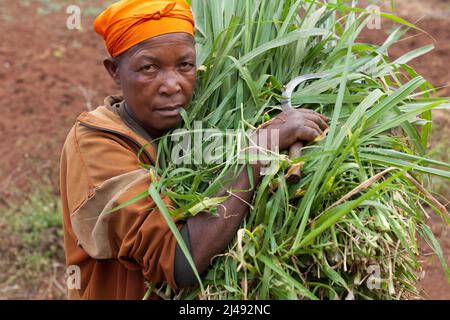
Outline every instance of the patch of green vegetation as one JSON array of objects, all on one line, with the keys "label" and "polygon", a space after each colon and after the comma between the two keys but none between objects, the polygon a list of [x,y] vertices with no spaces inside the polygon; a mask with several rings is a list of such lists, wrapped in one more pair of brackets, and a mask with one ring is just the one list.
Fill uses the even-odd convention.
[{"label": "patch of green vegetation", "polygon": [[14,17],[10,15],[6,14],[3,14],[0,16],[2,20],[8,23],[9,22],[10,22],[14,21]]},{"label": "patch of green vegetation", "polygon": [[31,0],[19,0],[19,4],[24,7],[29,7],[31,4]]},{"label": "patch of green vegetation", "polygon": [[82,8],[82,14],[87,15],[85,16],[95,17],[97,16],[105,9],[110,5],[115,2],[117,1],[115,0],[108,0],[110,1],[105,1],[100,5],[94,5],[84,6],[84,8]]},{"label": "patch of green vegetation", "polygon": [[97,7],[91,6],[84,9],[83,12],[86,16],[95,17],[99,15],[104,9],[103,7]]},{"label": "patch of green vegetation", "polygon": [[32,191],[28,196],[24,196],[25,192],[21,191],[22,196],[5,201],[5,206],[0,207],[0,237],[5,245],[1,247],[2,262],[0,266],[0,291],[8,292],[8,296],[21,299],[38,298],[63,299],[67,296],[64,288],[65,276],[62,218],[59,196],[50,185],[48,179],[40,182],[29,182]]},{"label": "patch of green vegetation", "polygon": [[41,2],[41,6],[37,8],[37,14],[42,16],[50,14],[55,12],[59,12],[62,9],[63,5],[62,3],[56,2],[53,0],[38,0]]},{"label": "patch of green vegetation", "polygon": [[[40,16],[46,16],[53,13],[65,11],[69,5],[78,5],[81,9],[81,14],[84,16],[95,17],[99,15],[103,10],[111,4],[118,0],[99,1],[73,0],[38,0],[36,1],[39,5],[36,10],[36,13]],[[19,0],[20,5],[24,7],[28,7],[32,4],[32,0]]]},{"label": "patch of green vegetation", "polygon": [[19,236],[25,249],[23,257],[26,263],[39,267],[48,263],[53,259],[62,261],[64,257],[63,244],[62,217],[60,203],[58,195],[53,192],[50,187],[42,187],[35,190],[25,202],[21,203],[10,212],[8,220],[11,228],[11,232]]},{"label": "patch of green vegetation", "polygon": [[[449,205],[450,197],[450,184],[448,180],[438,177],[432,177],[430,182],[431,186],[431,190],[436,194],[442,198],[442,197],[445,199],[440,199],[443,204]],[[450,162],[450,136],[444,135],[440,140],[440,142],[431,150],[430,155],[434,159],[445,162]]]}]

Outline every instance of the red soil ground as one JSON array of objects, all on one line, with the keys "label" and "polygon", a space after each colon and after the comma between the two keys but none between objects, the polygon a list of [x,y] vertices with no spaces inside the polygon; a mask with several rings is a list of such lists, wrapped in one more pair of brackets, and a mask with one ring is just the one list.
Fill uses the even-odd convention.
[{"label": "red soil ground", "polygon": [[[425,32],[413,31],[409,32],[407,37],[393,46],[389,51],[389,55],[394,59],[409,51],[431,44],[435,46],[434,50],[424,56],[413,60],[410,64],[420,74],[439,90],[437,96],[450,97],[450,0],[433,0],[429,1],[411,0],[396,0],[396,14],[413,23]],[[450,286],[436,256],[430,254],[426,246],[422,244],[424,252],[423,261],[423,278],[421,282],[425,296],[431,299],[443,299],[450,300]],[[443,150],[439,156],[446,161],[450,161],[450,110],[435,110],[433,114],[434,129],[430,145],[430,149],[443,144]],[[429,225],[438,238],[448,264],[450,261],[450,227],[442,222],[441,219],[432,214]],[[382,30],[364,30],[360,40],[366,42],[380,44],[386,39],[388,30],[392,27],[392,23],[382,20]],[[450,186],[447,182],[441,191],[445,198],[441,200],[449,210]]]}]

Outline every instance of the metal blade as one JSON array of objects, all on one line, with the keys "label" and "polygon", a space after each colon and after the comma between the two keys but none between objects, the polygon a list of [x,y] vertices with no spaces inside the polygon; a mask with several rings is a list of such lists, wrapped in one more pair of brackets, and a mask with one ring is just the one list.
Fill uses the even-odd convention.
[{"label": "metal blade", "polygon": [[291,101],[291,97],[293,92],[298,85],[305,81],[315,79],[320,79],[325,77],[329,74],[325,73],[314,73],[310,74],[307,74],[296,77],[290,81],[287,85],[285,85],[284,89],[282,92],[283,99],[281,103],[283,110],[285,110],[289,108],[292,108]]}]

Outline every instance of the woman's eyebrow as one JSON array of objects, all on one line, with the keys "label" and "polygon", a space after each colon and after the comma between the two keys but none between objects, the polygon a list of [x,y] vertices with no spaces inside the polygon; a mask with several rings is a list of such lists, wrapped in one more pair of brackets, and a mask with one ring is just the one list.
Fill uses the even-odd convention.
[{"label": "woman's eyebrow", "polygon": [[[147,54],[143,54],[136,57],[138,61],[147,60],[153,61],[159,63],[161,62],[161,59],[157,56]],[[195,59],[195,54],[191,53],[187,53],[182,55],[176,60],[182,61],[181,60]]]},{"label": "woman's eyebrow", "polygon": [[162,61],[156,56],[146,54],[142,54],[144,55],[141,55],[137,57],[136,57],[138,61],[148,60],[154,62],[159,63]]},{"label": "woman's eyebrow", "polygon": [[184,54],[179,57],[178,60],[184,60],[193,59],[195,58],[195,54],[189,52],[189,53]]}]

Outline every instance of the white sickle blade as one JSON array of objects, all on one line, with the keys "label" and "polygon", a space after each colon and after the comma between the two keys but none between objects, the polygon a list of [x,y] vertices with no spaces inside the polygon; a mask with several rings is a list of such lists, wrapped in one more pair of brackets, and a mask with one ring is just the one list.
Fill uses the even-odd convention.
[{"label": "white sickle blade", "polygon": [[283,110],[285,110],[292,107],[291,102],[291,97],[293,92],[298,85],[305,81],[315,79],[320,79],[325,77],[329,74],[325,73],[313,73],[311,74],[307,74],[296,77],[289,82],[284,88],[282,92],[283,99],[281,103]]}]

